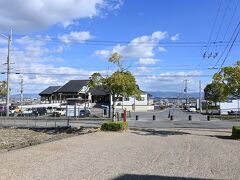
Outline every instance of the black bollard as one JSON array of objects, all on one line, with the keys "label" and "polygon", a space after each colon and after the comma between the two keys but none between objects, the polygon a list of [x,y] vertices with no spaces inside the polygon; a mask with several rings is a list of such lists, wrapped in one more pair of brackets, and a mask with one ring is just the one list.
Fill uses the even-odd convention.
[{"label": "black bollard", "polygon": [[153,120],[155,120],[155,115],[153,115]]},{"label": "black bollard", "polygon": [[124,116],[124,113],[121,113],[121,118],[125,117]]},{"label": "black bollard", "polygon": [[173,120],[173,115],[171,115],[170,118],[170,120]]},{"label": "black bollard", "polygon": [[136,120],[138,120],[138,115],[136,115]]},{"label": "black bollard", "polygon": [[210,120],[210,116],[208,114],[207,119],[209,122]]},{"label": "black bollard", "polygon": [[192,116],[190,115],[189,114],[188,120],[191,121],[192,120]]}]

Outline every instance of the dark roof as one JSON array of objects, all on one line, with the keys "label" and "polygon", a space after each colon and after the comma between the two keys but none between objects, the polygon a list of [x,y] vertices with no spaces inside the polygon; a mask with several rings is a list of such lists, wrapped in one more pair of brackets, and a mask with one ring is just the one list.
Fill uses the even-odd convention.
[{"label": "dark roof", "polygon": [[68,82],[56,91],[56,93],[77,93],[81,90],[83,86],[87,86],[87,85],[89,81],[90,80],[71,80]]},{"label": "dark roof", "polygon": [[101,95],[99,96],[109,95],[110,94],[109,90],[108,90],[102,86],[97,86],[99,87],[92,88],[88,91],[91,92],[92,95]]},{"label": "dark roof", "polygon": [[39,95],[50,95],[60,88],[62,86],[49,86],[48,88],[39,93]]}]

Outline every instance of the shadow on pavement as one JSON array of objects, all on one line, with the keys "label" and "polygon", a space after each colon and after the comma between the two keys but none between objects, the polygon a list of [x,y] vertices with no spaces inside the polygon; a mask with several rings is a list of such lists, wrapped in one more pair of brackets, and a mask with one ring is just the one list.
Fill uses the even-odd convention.
[{"label": "shadow on pavement", "polygon": [[130,174],[127,174],[120,176],[112,179],[115,180],[157,180],[161,179],[166,180],[193,180],[205,180],[202,178],[198,178],[184,177],[180,177],[166,176],[150,175],[141,175],[135,174],[137,175]]},{"label": "shadow on pavement", "polygon": [[214,137],[219,139],[230,140],[235,140],[232,136],[228,136],[224,135],[226,136],[222,135],[207,135],[210,137]]},{"label": "shadow on pavement", "polygon": [[45,133],[46,134],[53,135],[61,133],[72,134],[77,134],[85,132],[88,132],[88,130],[92,131],[93,129],[96,130],[99,128],[95,127],[90,128],[86,127],[79,127],[81,128],[72,127],[68,126],[70,127],[63,127],[49,128],[43,127],[45,128],[40,127],[32,128],[17,128],[20,129],[26,129],[31,130],[37,132]]},{"label": "shadow on pavement", "polygon": [[162,130],[146,129],[130,129],[134,131],[130,132],[138,135],[156,135],[166,137],[164,136],[177,135],[184,135],[189,134],[191,133],[176,131],[172,131]]}]

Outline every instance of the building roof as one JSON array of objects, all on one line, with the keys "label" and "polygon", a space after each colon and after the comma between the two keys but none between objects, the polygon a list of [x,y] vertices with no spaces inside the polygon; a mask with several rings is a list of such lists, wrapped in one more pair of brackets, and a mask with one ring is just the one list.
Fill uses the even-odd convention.
[{"label": "building roof", "polygon": [[108,90],[102,86],[97,86],[99,87],[92,88],[88,91],[93,95],[101,95],[99,96],[109,95],[110,94],[109,90]]},{"label": "building roof", "polygon": [[57,91],[54,92],[56,93],[77,93],[84,87],[82,86],[87,86],[89,81],[90,80],[71,80],[57,90]]},{"label": "building roof", "polygon": [[43,91],[38,94],[40,95],[51,95],[52,94],[62,86],[50,86],[44,90]]}]

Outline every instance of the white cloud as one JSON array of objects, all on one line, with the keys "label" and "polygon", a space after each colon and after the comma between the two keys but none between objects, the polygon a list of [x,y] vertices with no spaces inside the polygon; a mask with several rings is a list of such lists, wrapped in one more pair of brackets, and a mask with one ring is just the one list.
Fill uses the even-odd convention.
[{"label": "white cloud", "polygon": [[153,58],[140,58],[139,60],[139,64],[142,65],[151,65],[156,64],[158,60]]},{"label": "white cloud", "polygon": [[[157,75],[151,75],[142,77],[140,76],[136,76],[137,78],[137,83],[140,85],[141,89],[148,91],[172,91],[181,93],[184,87],[185,86],[184,81],[186,78],[189,80],[188,87],[188,91],[191,92],[197,92],[199,87],[198,86],[198,81],[194,80],[194,78],[189,76],[201,75],[201,72],[197,71],[190,71],[188,72],[171,72],[161,73]],[[147,73],[147,68],[146,71]]]},{"label": "white cloud", "polygon": [[178,33],[173,36],[172,35],[170,39],[173,41],[177,41],[179,38],[179,34]]},{"label": "white cloud", "polygon": [[103,10],[111,11],[117,9],[122,5],[122,1],[118,0],[31,0],[33,1],[25,0],[10,0],[6,1],[2,0],[0,2],[0,31],[7,31],[12,28],[14,29],[14,32],[23,33],[30,32],[43,29],[56,24],[61,24],[65,26],[72,24],[76,21],[82,18],[90,18],[101,15]]},{"label": "white cloud", "polygon": [[95,51],[95,54],[101,56],[105,57],[103,58],[110,57],[111,53],[109,50],[99,50]]},{"label": "white cloud", "polygon": [[83,31],[79,32],[73,31],[71,32],[69,33],[71,34],[67,34],[59,36],[59,38],[62,42],[66,43],[77,42],[83,42],[87,40],[91,39],[93,38],[92,34],[91,36],[89,31]]},{"label": "white cloud", "polygon": [[[146,73],[151,72],[151,69],[143,66],[139,67],[137,67],[137,71],[138,71],[137,75],[140,75],[142,73]],[[135,72],[135,74],[136,74],[136,73]]]},{"label": "white cloud", "polygon": [[63,46],[59,46],[53,50],[57,53],[62,53],[64,50]]},{"label": "white cloud", "polygon": [[166,52],[167,50],[163,47],[158,47],[158,50],[161,52]]},{"label": "white cloud", "polygon": [[157,31],[148,36],[147,35],[135,38],[129,44],[125,45],[117,45],[112,48],[111,53],[117,52],[124,56],[123,57],[142,58],[150,58],[154,57],[154,50],[157,46],[159,42],[160,41],[168,37],[168,33],[167,32]]}]

